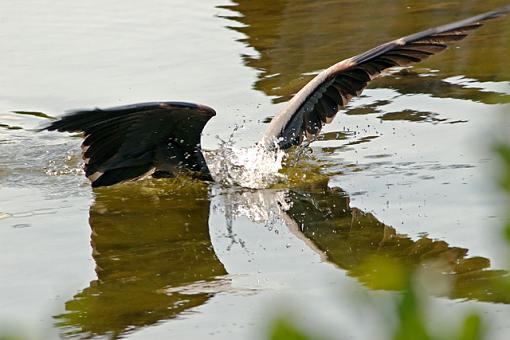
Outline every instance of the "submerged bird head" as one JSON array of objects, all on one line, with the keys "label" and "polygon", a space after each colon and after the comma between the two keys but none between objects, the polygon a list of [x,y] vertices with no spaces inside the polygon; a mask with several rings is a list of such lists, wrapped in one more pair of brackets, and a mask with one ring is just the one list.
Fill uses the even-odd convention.
[{"label": "submerged bird head", "polygon": [[220,184],[228,186],[239,186],[254,189],[266,188],[283,180],[284,176],[278,172],[282,169],[282,163],[285,152],[277,147],[268,148],[260,143],[250,147],[245,148],[237,147],[230,140],[226,142],[222,142],[217,150],[208,152],[205,154],[213,179]]}]

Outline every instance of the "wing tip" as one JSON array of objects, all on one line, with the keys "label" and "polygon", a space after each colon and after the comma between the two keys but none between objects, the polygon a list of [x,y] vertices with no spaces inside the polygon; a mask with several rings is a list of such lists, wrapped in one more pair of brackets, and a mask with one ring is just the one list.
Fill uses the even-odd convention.
[{"label": "wing tip", "polygon": [[508,4],[494,11],[495,13],[496,11],[496,15],[503,15],[509,13],[510,13],[510,4]]}]

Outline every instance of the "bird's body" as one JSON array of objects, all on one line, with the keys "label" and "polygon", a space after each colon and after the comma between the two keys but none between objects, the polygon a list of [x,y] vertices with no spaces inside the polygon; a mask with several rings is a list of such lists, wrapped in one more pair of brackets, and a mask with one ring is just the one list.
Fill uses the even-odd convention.
[{"label": "bird's body", "polygon": [[[213,109],[203,105],[179,102],[157,102],[137,104],[112,108],[75,111],[52,123],[43,129],[73,132],[84,132],[85,138],[82,146],[86,174],[94,187],[105,186],[149,176],[158,177],[172,177],[184,172],[191,172],[194,176],[204,180],[213,180],[201,150],[200,135],[206,123],[216,114]],[[264,151],[284,150],[301,143],[304,138],[315,140],[323,125],[331,122],[340,108],[345,107],[350,100],[361,93],[371,80],[389,68],[418,62],[446,49],[449,45],[466,37],[469,32],[482,26],[484,22],[510,12],[510,4],[502,8],[460,21],[427,30],[394,40],[353,57],[341,61],[321,72],[300,90],[270,122],[257,147]]]}]

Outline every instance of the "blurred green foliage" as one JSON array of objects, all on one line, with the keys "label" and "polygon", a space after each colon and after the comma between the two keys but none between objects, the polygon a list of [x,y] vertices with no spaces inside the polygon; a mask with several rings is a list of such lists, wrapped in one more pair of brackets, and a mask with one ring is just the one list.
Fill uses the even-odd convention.
[{"label": "blurred green foliage", "polygon": [[[510,147],[504,144],[500,144],[495,147],[496,154],[498,154],[502,163],[502,169],[499,182],[502,189],[506,193],[509,198],[510,196]],[[510,244],[510,215],[507,215],[507,221],[505,227],[505,234],[507,242]]]},{"label": "blurred green foliage", "polygon": [[[388,333],[387,338],[393,340],[482,340],[485,336],[484,326],[481,317],[475,313],[470,314],[466,316],[457,330],[453,329],[432,328],[426,321],[425,308],[421,298],[412,279],[416,275],[411,275],[408,279],[407,287],[394,301],[397,313],[398,324],[393,331],[388,329],[381,330],[381,334]],[[271,333],[269,339],[274,340],[310,340],[321,339],[309,332],[303,331],[288,319],[280,318],[272,325]],[[380,311],[380,309],[374,308],[373,311]]]},{"label": "blurred green foliage", "polygon": [[467,316],[464,320],[464,322],[459,332],[458,340],[471,340],[482,339],[484,336],[484,330],[481,318],[478,314],[472,314]]},{"label": "blurred green foliage", "polygon": [[308,335],[303,332],[303,331],[298,329],[293,323],[284,318],[280,318],[273,323],[271,333],[270,340],[306,340],[319,339]]},{"label": "blurred green foliage", "polygon": [[424,314],[424,309],[416,290],[416,286],[410,283],[402,295],[397,301],[398,307],[398,315],[399,323],[392,338],[394,340],[480,340],[484,338],[484,334],[482,321],[479,315],[474,313],[467,316],[463,321],[458,331],[454,331],[452,336],[447,333],[452,330],[443,329],[439,329],[440,334],[432,335],[432,332],[425,322]]},{"label": "blurred green foliage", "polygon": [[406,340],[410,339],[421,340],[430,340],[434,339],[430,335],[424,322],[423,311],[418,296],[410,279],[406,289],[398,302],[398,309],[399,325],[396,330],[393,338],[396,340]]},{"label": "blurred green foliage", "polygon": [[22,340],[25,338],[21,336],[13,333],[0,333],[0,340]]}]

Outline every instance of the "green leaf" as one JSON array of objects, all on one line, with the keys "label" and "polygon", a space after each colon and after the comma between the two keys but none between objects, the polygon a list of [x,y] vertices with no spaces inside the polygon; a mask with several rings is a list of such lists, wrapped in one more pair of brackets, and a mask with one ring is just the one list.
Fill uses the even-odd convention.
[{"label": "green leaf", "polygon": [[510,194],[510,148],[508,145],[500,144],[496,145],[494,149],[499,156],[503,164],[501,176],[499,181],[502,188]]},{"label": "green leaf", "polygon": [[483,326],[481,318],[478,314],[471,314],[465,318],[464,322],[460,330],[460,333],[457,339],[460,340],[479,340],[483,338]]},{"label": "green leaf", "polygon": [[278,319],[273,325],[273,326],[270,338],[272,340],[311,340],[313,339],[302,332],[302,331],[296,328],[293,324],[288,321],[284,319]]},{"label": "green leaf", "polygon": [[413,286],[410,281],[403,295],[401,300],[398,305],[399,325],[394,335],[394,340],[407,340],[411,339],[416,340],[431,340],[432,338],[428,333],[423,318],[422,311],[422,307]]}]

